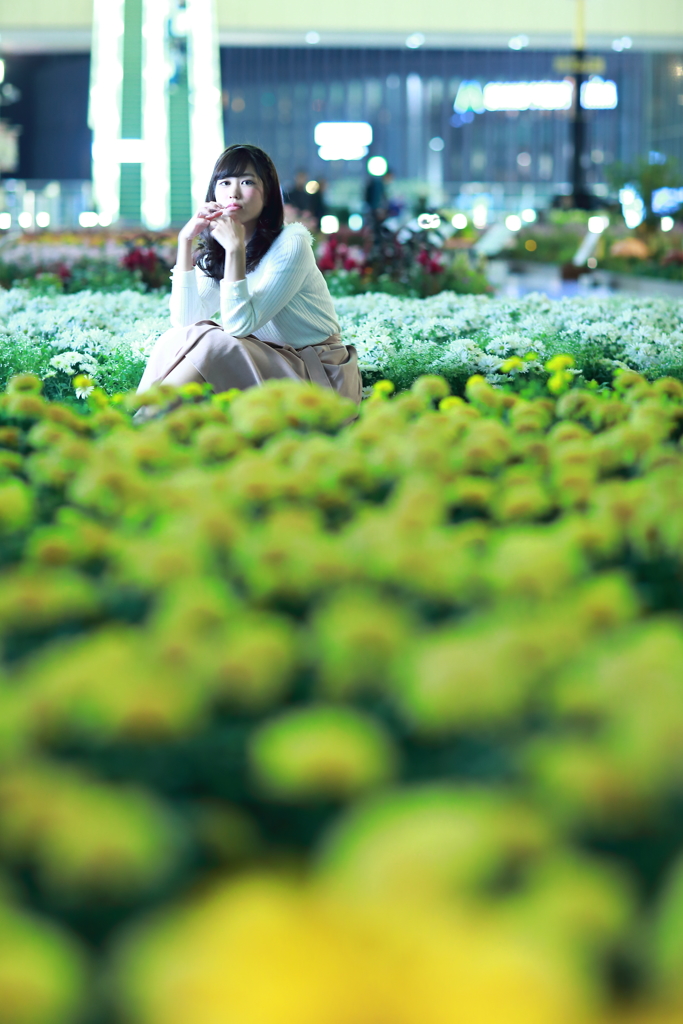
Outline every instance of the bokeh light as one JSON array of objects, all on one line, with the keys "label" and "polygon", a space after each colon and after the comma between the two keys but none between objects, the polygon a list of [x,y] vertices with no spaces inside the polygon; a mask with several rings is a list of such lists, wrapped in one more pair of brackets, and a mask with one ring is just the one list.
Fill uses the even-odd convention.
[{"label": "bokeh light", "polygon": [[340,226],[338,217],[335,215],[327,214],[321,218],[320,227],[321,231],[326,234],[332,234],[337,232]]},{"label": "bokeh light", "polygon": [[388,167],[387,161],[383,156],[374,156],[369,159],[367,165],[367,170],[371,175],[380,177],[387,173]]}]

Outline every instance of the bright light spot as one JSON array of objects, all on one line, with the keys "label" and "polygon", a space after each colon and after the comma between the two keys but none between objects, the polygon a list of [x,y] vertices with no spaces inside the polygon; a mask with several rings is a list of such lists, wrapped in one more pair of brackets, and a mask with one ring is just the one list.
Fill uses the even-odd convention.
[{"label": "bright light spot", "polygon": [[483,90],[481,84],[475,80],[463,80],[460,84],[455,98],[453,108],[456,113],[462,114],[472,111],[476,113],[481,113],[485,110]]},{"label": "bright light spot", "polygon": [[472,218],[474,226],[478,229],[482,229],[486,227],[488,218],[488,210],[486,205],[482,203],[473,205]]},{"label": "bright light spot", "polygon": [[4,81],[5,75],[5,64],[4,60],[0,60],[0,83]]},{"label": "bright light spot", "polygon": [[630,49],[632,45],[632,39],[627,36],[623,36],[622,38],[616,39],[612,42],[612,49],[618,52],[620,52],[626,49]]},{"label": "bright light spot", "polygon": [[30,229],[33,225],[33,218],[31,213],[27,211],[22,211],[18,216],[18,223],[21,228],[26,229]]},{"label": "bright light spot", "polygon": [[598,263],[597,259],[594,257],[589,257],[587,260],[587,267],[590,269],[594,269],[597,267]]},{"label": "bright light spot", "polygon": [[185,8],[179,8],[172,19],[172,34],[178,37],[183,37],[188,35],[190,27],[189,9]]},{"label": "bright light spot", "polygon": [[105,227],[109,227],[112,223],[112,218],[111,214],[105,213],[101,213],[98,218],[98,222],[100,226]]},{"label": "bright light spot", "polygon": [[604,162],[604,151],[596,148],[591,151],[591,158],[592,162],[596,164],[600,164]]},{"label": "bright light spot", "polygon": [[314,31],[310,31],[306,34],[305,39],[306,43],[313,45],[320,43],[320,36],[318,32]]},{"label": "bright light spot", "polygon": [[123,45],[125,0],[93,0],[93,29],[88,123],[93,132],[92,145],[93,199],[99,210],[110,212],[114,220],[119,216],[120,165],[117,159],[117,148],[121,125],[121,112],[120,103],[123,74]]},{"label": "bright light spot", "polygon": [[50,223],[50,214],[46,212],[37,212],[35,220],[37,226],[41,228],[47,228]]},{"label": "bright light spot", "polygon": [[120,139],[117,144],[116,151],[116,157],[119,163],[143,163],[145,152],[145,145],[143,139]]},{"label": "bright light spot", "polygon": [[616,82],[609,80],[605,80],[595,75],[581,85],[581,106],[585,109],[615,109],[618,104],[618,94]]},{"label": "bright light spot", "polygon": [[676,211],[683,202],[683,188],[673,188],[663,187],[653,191],[651,203],[653,213],[658,214],[669,214]]},{"label": "bright light spot", "polygon": [[672,230],[675,224],[674,219],[670,216],[663,216],[660,223],[662,232],[668,232]]},{"label": "bright light spot", "polygon": [[11,226],[11,217],[10,213],[6,212],[2,212],[0,215],[0,230],[8,230]]},{"label": "bright light spot", "polygon": [[314,135],[315,142],[319,147],[319,154],[320,158],[327,161],[336,160],[359,160],[366,156],[373,137],[373,131],[371,125],[366,122],[322,122],[315,126]]},{"label": "bright light spot", "polygon": [[609,226],[609,217],[601,215],[590,216],[588,220],[588,229],[591,233],[600,234]]},{"label": "bright light spot", "polygon": [[88,228],[97,226],[99,222],[99,217],[95,212],[89,211],[84,211],[79,216],[79,223],[81,227]]},{"label": "bright light spot", "polygon": [[527,152],[520,152],[517,157],[517,163],[520,167],[525,168],[530,167],[531,163],[531,155]]},{"label": "bright light spot", "polygon": [[438,214],[423,213],[418,216],[417,221],[419,227],[423,230],[434,230],[439,228],[441,224],[441,219]]},{"label": "bright light spot", "polygon": [[339,229],[339,220],[336,216],[328,214],[321,218],[320,227],[321,231],[326,234],[331,234],[336,233]]},{"label": "bright light spot", "polygon": [[521,216],[522,220],[526,223],[532,223],[536,221],[537,217],[536,211],[532,208],[527,208],[522,211]]},{"label": "bright light spot", "polygon": [[508,45],[510,49],[516,50],[520,50],[528,46],[529,42],[529,37],[523,34],[510,38]]},{"label": "bright light spot", "polygon": [[522,226],[522,221],[520,217],[513,214],[506,217],[505,225],[509,231],[515,232],[520,230]]},{"label": "bright light spot", "polygon": [[358,231],[362,229],[363,225],[363,216],[357,213],[349,215],[348,224],[349,228],[353,231]]},{"label": "bright light spot", "polygon": [[423,45],[425,41],[425,36],[421,33],[417,32],[410,35],[406,38],[405,45],[409,48],[414,49],[418,48]]},{"label": "bright light spot", "polygon": [[312,195],[317,193],[320,188],[319,182],[315,180],[310,180],[305,186],[305,190],[307,193]]},{"label": "bright light spot", "polygon": [[[146,144],[145,158],[141,168],[141,216],[146,227],[156,229],[166,226],[170,219],[169,111],[167,102],[168,82],[173,73],[167,51],[167,29],[168,5],[145,2],[143,7],[142,128],[142,135]],[[193,55],[189,77],[193,94],[191,123],[196,115],[195,76],[197,61],[194,56],[194,42],[190,39],[189,48]],[[192,126],[190,144],[193,162],[196,158],[195,147],[192,138],[195,130]],[[203,145],[212,149],[209,130],[203,137]],[[203,175],[203,187],[205,191],[209,171]],[[204,32],[206,26],[202,25],[200,31]]]},{"label": "bright light spot", "polygon": [[638,227],[645,217],[645,207],[641,197],[633,187],[626,186],[619,191],[619,198],[622,208],[622,214],[627,227],[631,229]]},{"label": "bright light spot", "polygon": [[445,143],[442,138],[437,136],[433,138],[429,141],[429,147],[432,151],[436,152],[440,152],[445,148]]},{"label": "bright light spot", "polygon": [[488,82],[483,89],[483,103],[486,110],[492,111],[537,109],[542,110],[566,110],[571,108],[573,99],[573,82],[568,79],[560,81],[513,82]]},{"label": "bright light spot", "polygon": [[367,169],[370,174],[374,176],[383,176],[388,171],[388,164],[385,158],[381,156],[374,156],[369,159],[367,166]]},{"label": "bright light spot", "polygon": [[462,213],[457,213],[451,218],[451,223],[455,229],[461,230],[467,227],[468,221],[467,216]]}]

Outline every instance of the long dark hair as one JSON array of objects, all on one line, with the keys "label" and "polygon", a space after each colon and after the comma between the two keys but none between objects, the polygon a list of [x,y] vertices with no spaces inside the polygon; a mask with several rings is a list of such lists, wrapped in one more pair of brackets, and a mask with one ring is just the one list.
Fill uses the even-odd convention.
[{"label": "long dark hair", "polygon": [[[248,144],[235,144],[227,148],[218,159],[215,165],[206,195],[206,202],[215,202],[215,188],[218,180],[243,174],[250,163],[264,185],[264,206],[253,235],[246,248],[246,270],[251,272],[258,264],[282,230],[284,219],[283,197],[277,171],[271,158],[261,148]],[[201,235],[195,262],[207,275],[219,281],[224,275],[225,250],[207,228]]]}]

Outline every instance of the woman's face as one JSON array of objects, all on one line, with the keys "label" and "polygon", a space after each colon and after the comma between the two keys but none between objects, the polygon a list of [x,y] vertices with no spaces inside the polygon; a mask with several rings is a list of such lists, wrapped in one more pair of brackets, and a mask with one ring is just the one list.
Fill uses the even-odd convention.
[{"label": "woman's face", "polygon": [[264,206],[264,185],[250,163],[242,174],[219,178],[215,186],[215,201],[247,228],[255,226]]}]

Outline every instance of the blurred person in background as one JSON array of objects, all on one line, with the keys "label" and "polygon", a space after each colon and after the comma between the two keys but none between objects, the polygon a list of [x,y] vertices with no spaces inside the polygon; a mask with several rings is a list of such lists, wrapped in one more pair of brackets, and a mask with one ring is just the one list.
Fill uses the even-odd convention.
[{"label": "blurred person in background", "polygon": [[[215,392],[250,388],[270,379],[294,379],[318,383],[360,403],[361,381],[355,347],[342,345],[340,330],[327,284],[316,263],[309,231],[300,223],[285,225],[282,192],[274,163],[260,147],[239,144],[228,147],[218,159],[207,190],[206,201],[179,233],[177,262],[173,273],[170,306],[172,328],[157,340],[137,391],[141,393],[158,384],[209,383]],[[153,415],[150,406],[143,406],[138,415],[141,420]],[[211,318],[219,307],[222,326]],[[199,236],[199,247],[193,250],[194,240]]]},{"label": "blurred person in background", "polygon": [[378,233],[383,223],[390,214],[391,203],[387,189],[394,177],[392,169],[388,168],[382,176],[371,176],[366,185],[364,198],[369,218],[375,232]]},{"label": "blurred person in background", "polygon": [[309,179],[306,170],[302,169],[298,169],[295,174],[292,187],[284,189],[284,200],[287,205],[291,206],[300,212],[311,211],[311,196],[306,190],[306,185]]},{"label": "blurred person in background", "polygon": [[300,169],[296,172],[293,186],[289,189],[284,189],[285,219],[286,224],[297,222],[304,224],[310,231],[315,232],[319,230],[321,214],[317,213],[319,201],[316,194],[319,188],[319,182],[309,181],[307,173],[304,169]]},{"label": "blurred person in background", "polygon": [[309,193],[307,189],[309,204],[308,208],[316,223],[316,230],[319,229],[321,219],[327,211],[327,207],[325,199],[325,194],[327,187],[326,179],[321,178],[316,181],[312,181],[308,183]]}]

